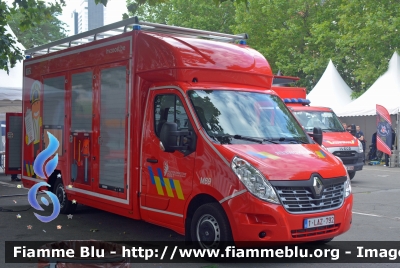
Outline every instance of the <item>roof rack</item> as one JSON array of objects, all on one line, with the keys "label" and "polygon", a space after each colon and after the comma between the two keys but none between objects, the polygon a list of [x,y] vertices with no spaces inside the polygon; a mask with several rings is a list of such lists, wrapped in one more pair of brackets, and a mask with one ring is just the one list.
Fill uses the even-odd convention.
[{"label": "roof rack", "polygon": [[275,75],[273,79],[273,85],[277,86],[280,85],[282,86],[286,85],[290,85],[290,84],[295,82],[301,79],[297,77],[284,76],[276,75]]},{"label": "roof rack", "polygon": [[248,35],[244,33],[236,35],[222,33],[202,30],[187,28],[147,22],[139,20],[137,16],[107,25],[75,35],[33,48],[26,50],[25,53],[26,57],[37,55],[41,55],[66,49],[75,46],[92,42],[96,40],[118,35],[127,32],[129,28],[138,30],[138,29],[151,32],[166,33],[182,37],[190,37],[210,39],[225,42],[234,42],[238,40],[248,39]]}]

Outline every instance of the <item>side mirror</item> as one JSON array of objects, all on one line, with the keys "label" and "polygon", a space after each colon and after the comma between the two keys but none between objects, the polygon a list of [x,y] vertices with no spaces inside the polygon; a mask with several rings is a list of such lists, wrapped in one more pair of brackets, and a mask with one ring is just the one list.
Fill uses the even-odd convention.
[{"label": "side mirror", "polygon": [[173,152],[176,150],[188,150],[188,147],[186,139],[188,139],[188,138],[184,136],[190,136],[192,132],[186,131],[178,131],[177,128],[177,124],[172,122],[165,122],[162,127],[161,129],[160,136],[160,140],[165,149],[165,152]]},{"label": "side mirror", "polygon": [[323,133],[322,129],[318,127],[314,127],[312,136],[314,141],[320,145],[322,145],[323,139]]}]

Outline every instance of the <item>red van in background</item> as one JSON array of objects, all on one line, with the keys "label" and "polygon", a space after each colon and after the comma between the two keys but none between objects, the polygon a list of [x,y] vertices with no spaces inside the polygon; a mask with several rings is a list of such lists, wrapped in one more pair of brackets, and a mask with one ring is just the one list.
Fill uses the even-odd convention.
[{"label": "red van in background", "polygon": [[306,99],[306,88],[290,87],[289,88],[288,83],[297,81],[299,78],[293,77],[275,76],[274,80],[276,84],[272,86],[273,90],[280,96],[296,117],[305,130],[311,133],[314,127],[318,127],[322,129],[323,133],[323,141],[322,145],[330,152],[341,159],[349,174],[350,179],[353,179],[357,171],[361,171],[363,169],[364,161],[364,153],[362,143],[354,136],[355,132],[352,134],[344,128],[342,124],[332,109],[327,107],[318,107],[310,105],[310,101]]}]

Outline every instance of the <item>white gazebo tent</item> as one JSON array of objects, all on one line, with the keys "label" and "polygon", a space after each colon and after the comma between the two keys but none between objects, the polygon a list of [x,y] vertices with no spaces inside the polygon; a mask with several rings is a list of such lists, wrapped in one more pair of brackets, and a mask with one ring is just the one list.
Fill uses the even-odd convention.
[{"label": "white gazebo tent", "polygon": [[397,130],[397,136],[399,137],[400,132],[398,119],[399,121],[400,97],[400,56],[395,52],[389,62],[389,69],[380,77],[374,83],[365,93],[351,103],[337,110],[336,113],[344,123],[351,124],[360,125],[361,129],[363,130],[369,144],[371,141],[372,134],[376,132],[376,104],[384,106],[389,112],[391,119],[393,128]]},{"label": "white gazebo tent", "polygon": [[316,85],[307,96],[310,101],[312,106],[318,106],[331,107],[336,113],[336,110],[352,102],[351,95],[352,91],[344,81],[338,72],[331,59],[325,71],[320,79]]},{"label": "white gazebo tent", "polygon": [[340,109],[336,112],[338,116],[359,116],[376,115],[376,104],[383,105],[388,110],[389,114],[397,114],[400,107],[400,58],[396,51],[389,62],[389,67],[386,73],[379,77],[373,85],[362,95],[351,103]]}]

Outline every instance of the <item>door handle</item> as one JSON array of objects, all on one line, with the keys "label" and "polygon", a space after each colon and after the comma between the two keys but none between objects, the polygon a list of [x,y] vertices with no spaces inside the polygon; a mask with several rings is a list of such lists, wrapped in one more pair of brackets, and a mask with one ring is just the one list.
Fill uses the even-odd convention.
[{"label": "door handle", "polygon": [[154,163],[158,163],[158,160],[157,159],[153,159],[149,158],[148,157],[147,162]]}]

